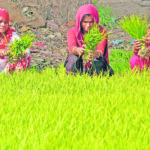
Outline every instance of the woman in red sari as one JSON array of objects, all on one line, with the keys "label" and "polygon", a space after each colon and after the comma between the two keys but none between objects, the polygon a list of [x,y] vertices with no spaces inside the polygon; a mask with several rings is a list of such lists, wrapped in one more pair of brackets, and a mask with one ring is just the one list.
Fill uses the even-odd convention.
[{"label": "woman in red sari", "polygon": [[4,71],[7,72],[9,71],[10,72],[17,70],[19,71],[24,70],[29,67],[30,61],[31,59],[29,50],[27,50],[24,58],[20,61],[13,64],[9,62],[7,62],[7,61],[9,57],[10,56],[6,56],[6,54],[8,50],[8,44],[9,44],[15,40],[16,38],[20,38],[19,37],[15,30],[9,27],[9,15],[7,11],[1,8],[0,9],[0,72]]},{"label": "woman in red sari", "polygon": [[[96,72],[98,74],[100,73],[101,69],[105,72],[108,68],[111,76],[113,74],[113,70],[112,69],[109,65],[108,54],[108,39],[106,38],[104,39],[100,42],[99,43],[96,48],[95,51],[90,51],[88,55],[89,57],[89,59],[84,59],[84,51],[86,47],[86,43],[84,43],[84,37],[83,39],[84,34],[88,33],[88,32],[94,24],[95,23],[99,25],[99,15],[97,10],[92,4],[88,4],[81,6],[78,10],[76,16],[76,27],[72,27],[71,30],[70,28],[67,34],[67,41],[70,54],[69,55],[66,60],[64,65],[66,68],[66,72],[69,73],[83,72],[84,68],[86,73],[91,67],[93,62],[95,66]],[[106,33],[106,32],[102,26],[99,26],[99,29],[102,34],[103,31],[105,35]]]}]

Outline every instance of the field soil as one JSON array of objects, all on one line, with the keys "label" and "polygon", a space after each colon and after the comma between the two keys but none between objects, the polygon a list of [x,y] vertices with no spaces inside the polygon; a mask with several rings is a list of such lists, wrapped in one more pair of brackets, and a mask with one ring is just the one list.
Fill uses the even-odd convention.
[{"label": "field soil", "polygon": [[[9,11],[10,16],[16,16],[12,14],[17,14],[17,17],[11,17],[11,25],[16,29],[19,34],[26,32],[27,30],[31,30],[36,35],[36,39],[31,50],[31,54],[32,58],[31,65],[34,66],[38,65],[42,68],[44,66],[53,66],[57,67],[60,63],[64,62],[68,54],[68,51],[66,38],[67,32],[69,28],[75,25],[75,17],[77,9],[83,4],[89,3],[89,0],[77,0],[76,3],[72,0],[59,0],[59,4],[56,0],[10,0],[8,1],[4,0],[0,0],[1,6]],[[134,0],[131,2],[128,0],[116,0],[113,2],[110,0],[103,0],[97,4],[107,5],[111,7],[116,18],[120,19],[125,15],[129,15],[134,13],[138,14],[139,13],[143,14],[150,15],[148,10],[150,6],[150,0]],[[108,29],[108,31],[113,30],[109,37],[109,45],[111,45],[112,40],[121,40],[124,42],[120,46],[120,48],[125,49],[132,49],[132,46],[130,45],[131,39],[123,30],[118,27],[112,29]],[[24,15],[27,19],[22,22],[17,20],[18,16]],[[111,46],[108,50],[111,51]],[[18,9],[14,9],[15,6]],[[8,6],[9,3],[9,8]]]}]

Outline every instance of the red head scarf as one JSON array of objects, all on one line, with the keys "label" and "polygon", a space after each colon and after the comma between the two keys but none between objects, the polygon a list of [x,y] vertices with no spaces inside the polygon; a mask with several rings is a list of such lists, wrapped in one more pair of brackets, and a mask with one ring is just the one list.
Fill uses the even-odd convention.
[{"label": "red head scarf", "polygon": [[[1,39],[0,42],[0,49],[3,49],[7,47],[7,45],[10,41],[12,36],[12,33],[16,31],[15,30],[9,27],[8,29],[4,34],[4,38]],[[8,22],[9,25],[9,15],[7,11],[1,8],[0,9],[0,17],[2,17],[6,18],[6,19]],[[0,37],[3,37],[3,36],[0,32]]]},{"label": "red head scarf", "polygon": [[6,18],[6,19],[8,22],[9,24],[9,16],[8,12],[4,9],[0,8],[0,17],[2,17]]}]

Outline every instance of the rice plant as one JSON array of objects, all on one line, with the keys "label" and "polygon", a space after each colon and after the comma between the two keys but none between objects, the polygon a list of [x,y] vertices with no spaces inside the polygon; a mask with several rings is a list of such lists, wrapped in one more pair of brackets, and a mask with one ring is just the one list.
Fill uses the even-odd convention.
[{"label": "rice plant", "polygon": [[130,59],[133,55],[133,51],[127,51],[119,49],[112,49],[112,51],[109,57],[110,66],[113,68],[114,72],[119,74],[123,74],[129,70],[130,70],[130,63],[129,65]]},{"label": "rice plant", "polygon": [[150,149],[150,131],[149,127],[150,117],[150,100],[149,102],[150,97],[148,93],[150,93],[149,85],[150,81],[150,72],[144,72],[140,74],[136,74],[129,71],[121,75],[116,74],[112,77],[108,79],[108,77],[92,77],[85,75],[80,76],[66,75],[64,68],[60,67],[57,71],[53,68],[52,69],[48,68],[39,73],[32,70],[20,73],[15,73],[12,75],[0,76],[0,85],[1,83],[0,93],[0,150],[12,150],[21,149],[26,150],[30,149],[35,150],[47,149],[60,150],[60,149],[67,150],[71,149],[76,150],[80,149],[85,150],[96,150],[103,149],[120,150],[146,149]]},{"label": "rice plant", "polygon": [[134,15],[131,15],[129,18],[125,16],[124,15],[124,19],[119,22],[120,26],[134,39],[138,39],[142,41],[142,37],[145,37],[146,36],[146,32],[148,29],[148,19],[146,15],[145,16],[137,15],[138,16]]},{"label": "rice plant", "polygon": [[142,42],[142,46],[138,54],[139,54],[139,56],[148,58],[149,50],[145,45],[143,42],[142,37],[146,37],[147,35],[146,31],[147,31],[149,26],[148,25],[148,19],[146,15],[144,16],[136,15],[138,16],[132,15],[128,18],[127,17],[123,17],[125,18],[119,22],[120,26],[134,39],[138,39]]},{"label": "rice plant", "polygon": [[9,57],[8,61],[10,62],[14,62],[14,59],[20,60],[23,58],[21,57],[25,55],[25,51],[31,47],[32,43],[32,42],[35,38],[35,35],[31,34],[33,33],[27,32],[23,35],[21,35],[19,39],[16,39],[8,45],[9,51],[8,49],[7,55],[8,53]]},{"label": "rice plant", "polygon": [[87,54],[89,53],[89,49],[90,50],[94,51],[99,42],[101,42],[105,37],[106,39],[107,34],[103,33],[106,31],[100,32],[100,30],[99,25],[95,24],[94,24],[92,28],[88,31],[88,33],[84,35],[84,41],[86,44],[86,50],[84,52],[84,56],[87,57]]}]

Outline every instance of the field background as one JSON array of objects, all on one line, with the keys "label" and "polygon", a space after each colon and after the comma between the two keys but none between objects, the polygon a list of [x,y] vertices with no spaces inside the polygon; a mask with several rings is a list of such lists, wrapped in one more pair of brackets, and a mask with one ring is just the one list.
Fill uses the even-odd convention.
[{"label": "field background", "polygon": [[[15,9],[9,9],[11,10],[10,14],[14,14],[12,19],[12,23],[16,30],[20,33],[24,32],[28,29],[30,29],[37,35],[36,42],[42,42],[45,46],[38,46],[34,45],[34,51],[32,51],[32,65],[37,65],[43,67],[43,65],[56,66],[60,63],[64,62],[68,54],[68,50],[66,40],[66,34],[68,29],[74,25],[75,17],[77,9],[83,4],[89,3],[93,0],[75,0],[77,1],[71,0],[0,0],[1,6],[2,8],[2,3],[11,2],[18,7]],[[150,17],[149,9],[150,5],[150,0],[131,0],[133,1],[127,0],[101,0],[96,4],[99,5],[109,6],[112,10],[116,18],[120,19],[125,15],[129,15],[133,13],[139,13],[148,15]],[[19,15],[19,13],[15,11],[20,8],[22,14],[28,18],[32,20],[33,18],[29,14],[33,12],[29,6],[25,5],[18,6],[19,2],[18,1],[26,2],[32,4],[38,4],[39,6],[38,8],[34,8],[45,21],[45,26],[36,28],[32,27],[34,23],[28,26],[23,25],[25,24],[18,23],[17,19]],[[125,42],[131,42],[131,38],[121,29],[117,25],[117,27],[112,29],[112,33],[109,37],[109,45],[111,45],[112,40],[121,40]],[[11,4],[4,4],[5,9],[14,8]],[[132,47],[130,46],[122,45],[131,51]],[[23,10],[26,10],[26,12],[22,13]],[[15,19],[16,13],[17,17]],[[108,49],[111,51],[111,48]]]},{"label": "field background", "polygon": [[84,75],[68,76],[64,73],[64,68],[60,67],[57,71],[54,69],[48,69],[44,70],[40,73],[36,71],[29,71],[17,74],[5,76],[1,75],[0,80],[1,87],[0,90],[0,146],[1,150],[32,149],[40,150],[51,149],[72,149],[76,150],[80,149],[84,150],[91,149],[97,150],[104,149],[114,150],[139,149],[148,150],[150,147],[150,103],[149,99],[150,87],[149,89],[150,76],[149,72],[145,72],[138,74],[128,71],[122,75],[117,74],[110,78],[108,77],[92,77]]},{"label": "field background", "polygon": [[[149,95],[150,91],[149,85],[150,81],[150,72],[133,73],[130,69],[129,62],[130,57],[133,55],[132,51],[131,38],[123,31],[118,26],[112,29],[112,34],[110,35],[109,44],[114,40],[118,39],[124,41],[121,45],[109,48],[109,56],[110,63],[116,74],[111,77],[91,77],[87,75],[66,75],[62,65],[56,70],[52,67],[56,67],[64,61],[68,53],[66,41],[66,35],[67,31],[74,23],[74,17],[79,6],[84,3],[90,3],[86,0],[50,0],[25,0],[30,3],[40,5],[39,9],[35,8],[45,21],[45,26],[36,28],[31,25],[18,24],[16,20],[12,20],[11,24],[20,34],[30,29],[37,35],[35,43],[41,43],[38,45],[34,45],[32,51],[32,66],[38,66],[42,71],[31,68],[26,72],[3,75],[0,76],[0,82],[1,86],[0,91],[0,149],[5,150],[16,150],[29,149],[44,150],[55,149],[92,150],[106,149],[113,150],[131,150],[135,149],[140,150],[149,150],[150,148],[150,97]],[[129,15],[133,12],[145,14],[149,15],[149,12],[145,12],[149,9],[149,1],[132,0],[133,2],[117,0],[114,2],[107,0],[103,1],[104,5],[108,5],[112,8],[116,18],[120,18],[123,15]],[[30,7],[21,7],[19,2],[15,0],[9,0],[10,4],[6,6],[15,14],[15,9],[11,9],[15,5],[30,14],[29,18],[33,20]],[[9,1],[4,0],[0,0],[0,4],[4,3]],[[42,69],[46,65],[52,68]]]}]

